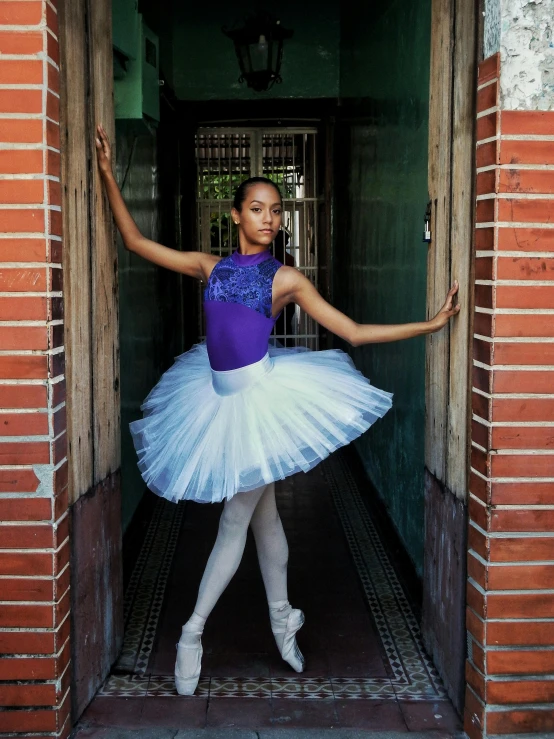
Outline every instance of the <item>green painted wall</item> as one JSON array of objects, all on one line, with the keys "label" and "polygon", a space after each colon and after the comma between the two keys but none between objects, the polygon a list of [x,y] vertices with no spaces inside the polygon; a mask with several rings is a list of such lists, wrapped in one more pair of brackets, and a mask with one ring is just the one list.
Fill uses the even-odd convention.
[{"label": "green painted wall", "polygon": [[[427,246],[422,242],[423,216],[427,200],[427,136],[430,24],[430,0],[396,0],[378,10],[367,4],[354,13],[344,12],[341,19],[341,112],[337,128],[336,165],[337,212],[334,275],[335,305],[359,322],[398,323],[425,319],[426,267]],[[387,416],[356,443],[367,471],[387,509],[418,571],[422,573],[423,555],[424,386],[425,344],[424,339],[349,349],[357,366],[376,385],[394,393],[394,406]]]},{"label": "green painted wall", "polygon": [[[180,276],[161,269],[125,249],[118,232],[118,271],[120,302],[120,339],[122,490],[122,523],[125,531],[146,489],[137,466],[137,459],[129,429],[129,422],[142,417],[140,406],[161,375],[181,349],[183,336],[180,306]],[[171,234],[171,212],[175,202],[171,195],[163,197],[160,174],[160,154],[158,150],[158,136],[145,131],[139,132],[121,122],[116,123],[116,176],[126,203],[143,236],[174,246],[174,238]]]},{"label": "green painted wall", "polygon": [[298,2],[294,0],[284,0],[271,10],[284,26],[294,31],[294,36],[285,43],[282,71],[283,83],[266,93],[254,93],[244,83],[238,84],[239,69],[232,42],[221,31],[222,26],[230,27],[249,12],[260,9],[259,4],[250,2],[240,6],[214,0],[207,5],[200,3],[175,3],[173,10],[173,82],[177,97],[184,100],[261,100],[271,98],[330,98],[338,96],[340,30],[339,3],[330,0]]}]

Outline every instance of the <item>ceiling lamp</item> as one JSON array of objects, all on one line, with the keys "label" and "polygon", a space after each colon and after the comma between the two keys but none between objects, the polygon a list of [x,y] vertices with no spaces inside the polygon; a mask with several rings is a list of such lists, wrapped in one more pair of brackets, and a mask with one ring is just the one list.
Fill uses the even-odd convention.
[{"label": "ceiling lamp", "polygon": [[247,86],[258,92],[269,90],[276,83],[282,83],[280,72],[284,40],[292,37],[294,31],[283,28],[279,21],[268,13],[261,12],[246,17],[241,27],[229,29],[223,28],[223,33],[233,41],[241,72],[239,83],[246,81]]}]

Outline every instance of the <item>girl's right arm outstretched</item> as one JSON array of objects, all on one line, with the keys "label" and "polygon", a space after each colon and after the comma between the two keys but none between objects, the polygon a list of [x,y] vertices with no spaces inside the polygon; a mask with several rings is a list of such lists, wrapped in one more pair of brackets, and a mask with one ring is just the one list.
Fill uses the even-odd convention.
[{"label": "girl's right arm outstretched", "polygon": [[111,159],[111,149],[108,137],[102,125],[97,125],[96,146],[98,165],[118,230],[120,231],[124,244],[127,249],[152,262],[165,268],[207,281],[212,269],[220,258],[198,251],[179,251],[162,245],[143,236],[136,225],[125,203],[113,174]]}]

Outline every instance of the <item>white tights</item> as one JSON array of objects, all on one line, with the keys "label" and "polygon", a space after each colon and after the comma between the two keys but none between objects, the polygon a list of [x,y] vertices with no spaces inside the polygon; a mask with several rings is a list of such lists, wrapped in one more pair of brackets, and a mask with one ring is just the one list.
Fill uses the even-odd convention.
[{"label": "white tights", "polygon": [[275,497],[275,485],[272,483],[248,492],[243,492],[226,501],[221,516],[216,541],[209,558],[200,584],[198,596],[193,615],[184,627],[191,631],[201,632],[204,624],[221,595],[237,570],[243,555],[246,542],[248,528],[250,524],[254,535],[260,567],[270,609],[276,603],[287,602],[287,580],[288,546],[280,517],[277,509]]}]

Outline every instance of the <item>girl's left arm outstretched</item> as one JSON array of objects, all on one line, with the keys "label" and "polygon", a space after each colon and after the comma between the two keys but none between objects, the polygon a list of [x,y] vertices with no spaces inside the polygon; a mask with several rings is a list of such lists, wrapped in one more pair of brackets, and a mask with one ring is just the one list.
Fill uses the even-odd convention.
[{"label": "girl's left arm outstretched", "polygon": [[354,346],[358,346],[369,343],[380,343],[406,339],[439,331],[448,321],[460,311],[460,304],[453,305],[454,296],[458,291],[458,284],[456,280],[447,294],[444,304],[436,316],[428,321],[400,324],[361,324],[357,323],[328,303],[318,292],[309,280],[294,268],[286,267],[278,271],[280,287],[288,298],[287,302],[293,302],[297,304],[321,325]]}]

